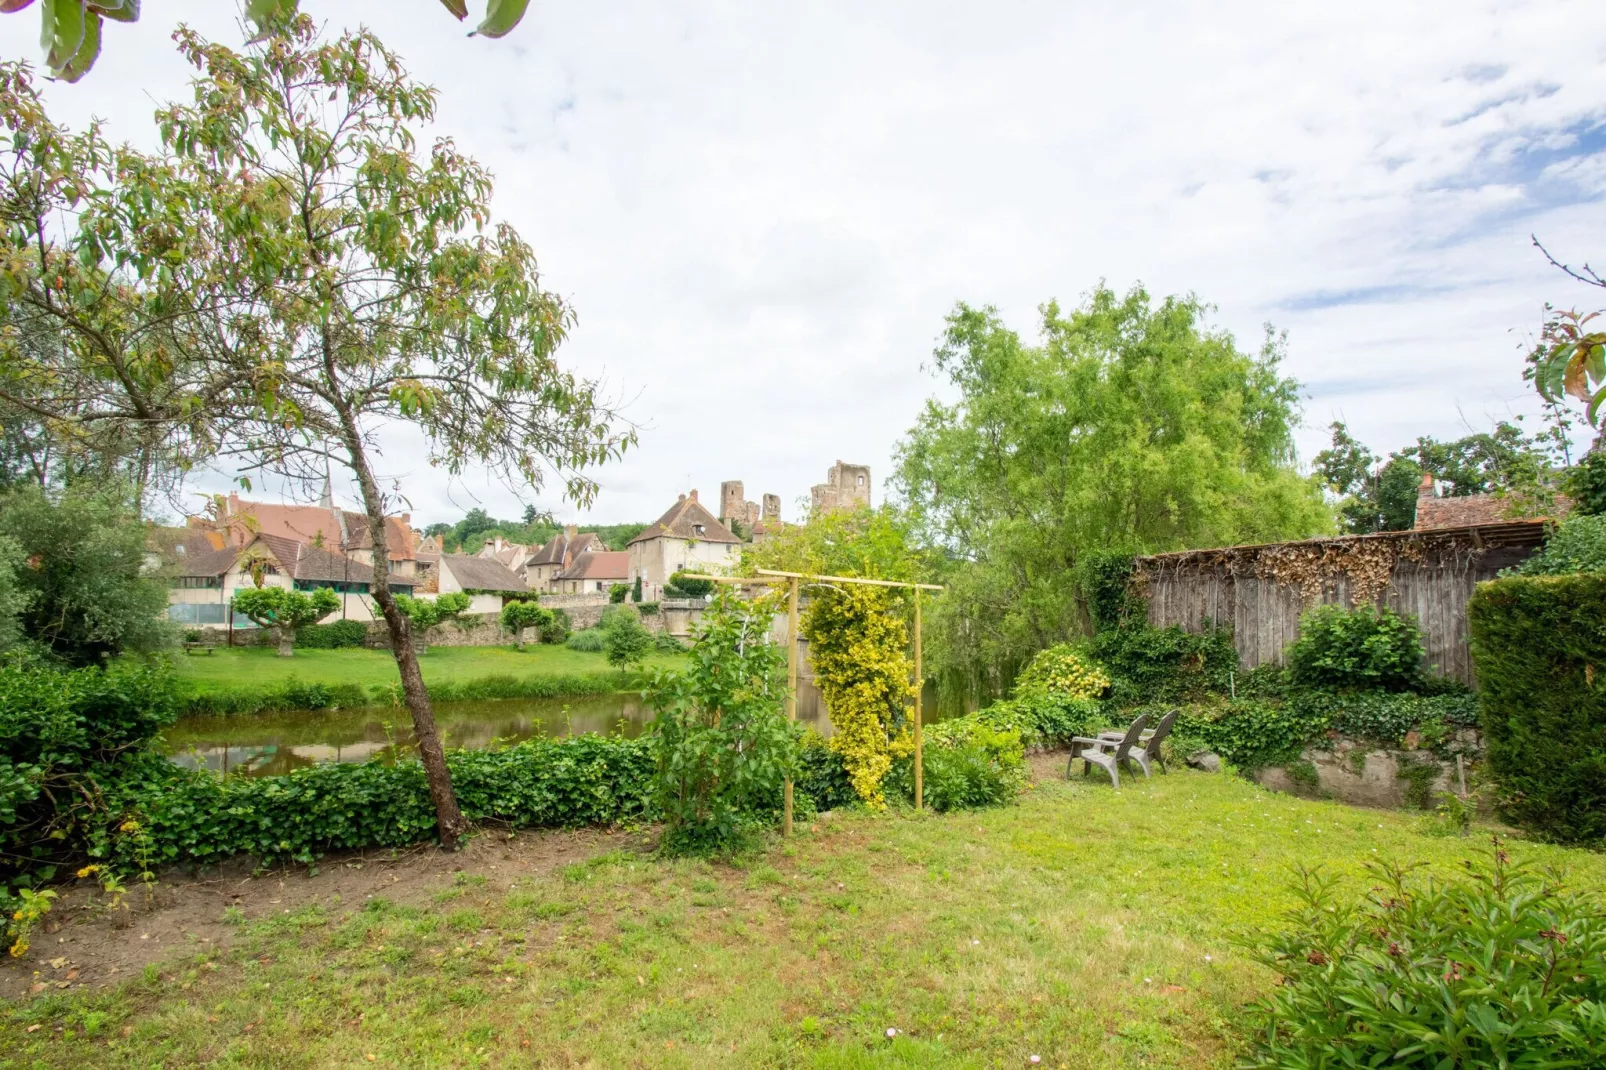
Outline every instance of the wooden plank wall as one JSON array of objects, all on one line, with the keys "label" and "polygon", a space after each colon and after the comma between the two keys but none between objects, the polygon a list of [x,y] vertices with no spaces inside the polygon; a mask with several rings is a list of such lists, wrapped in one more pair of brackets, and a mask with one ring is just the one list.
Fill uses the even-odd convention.
[{"label": "wooden plank wall", "polygon": [[[1243,668],[1284,663],[1286,649],[1297,637],[1300,616],[1307,607],[1299,589],[1249,575],[1233,575],[1223,564],[1183,564],[1147,571],[1150,624],[1160,627],[1176,625],[1197,633],[1207,620],[1231,626]],[[1477,555],[1472,559],[1420,565],[1401,558],[1393,568],[1390,584],[1376,601],[1417,618],[1424,632],[1427,670],[1474,684],[1474,672],[1468,643],[1466,607],[1477,582],[1491,578],[1512,560],[1504,555]],[[1350,604],[1349,577],[1341,572],[1313,602]]]}]

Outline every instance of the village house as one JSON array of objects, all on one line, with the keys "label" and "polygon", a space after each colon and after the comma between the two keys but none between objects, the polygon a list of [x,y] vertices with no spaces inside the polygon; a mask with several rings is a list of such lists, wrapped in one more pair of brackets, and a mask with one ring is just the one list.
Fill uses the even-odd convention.
[{"label": "village house", "polygon": [[697,490],[693,489],[688,495],[684,495],[660,518],[630,541],[628,548],[628,582],[642,580],[645,600],[656,600],[661,597],[662,587],[676,570],[724,572],[737,565],[741,541],[699,502]]},{"label": "village house", "polygon": [[[236,492],[217,500],[217,515],[192,517],[187,521],[190,530],[205,537],[217,548],[247,545],[256,535],[268,535],[297,542],[372,565],[374,545],[366,514],[340,509],[334,501],[327,480],[319,505],[298,505],[245,501]],[[393,579],[413,583],[416,575],[416,547],[408,513],[386,518],[387,555]]]},{"label": "village house", "polygon": [[555,593],[576,594],[588,594],[607,593],[613,585],[628,583],[630,578],[629,563],[630,555],[628,551],[588,550],[576,554],[571,563],[554,577],[551,588]]},{"label": "village house", "polygon": [[[173,548],[171,563],[164,568],[169,577],[169,618],[186,626],[213,628],[255,628],[250,620],[236,614],[231,623],[229,608],[236,590],[265,586],[307,591],[328,587],[340,596],[341,608],[327,620],[371,621],[380,615],[372,599],[373,570],[370,564],[281,536],[258,533],[242,545],[214,546],[209,539],[192,534]],[[414,594],[413,578],[392,577],[389,589],[398,594]]]},{"label": "village house", "polygon": [[[1418,531],[1474,527],[1482,525],[1501,524],[1523,519],[1537,519],[1524,514],[1532,510],[1524,510],[1522,501],[1518,498],[1492,494],[1476,494],[1439,496],[1437,483],[1432,473],[1424,473],[1418,491],[1413,528]],[[1556,494],[1544,519],[1561,520],[1571,512],[1572,502],[1566,495]]]},{"label": "village house", "polygon": [[472,596],[468,613],[498,613],[506,603],[528,596],[530,589],[523,579],[497,560],[471,555],[441,554],[438,561],[436,594],[466,593]]},{"label": "village house", "polygon": [[579,533],[574,525],[568,525],[545,544],[529,555],[524,562],[524,579],[532,590],[544,592],[558,592],[557,578],[581,553],[606,551],[606,547],[597,534],[591,532]]}]

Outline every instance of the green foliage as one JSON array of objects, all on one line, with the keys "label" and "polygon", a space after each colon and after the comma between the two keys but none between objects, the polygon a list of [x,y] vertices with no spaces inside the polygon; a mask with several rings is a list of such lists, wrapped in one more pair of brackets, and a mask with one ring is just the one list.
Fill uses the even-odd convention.
[{"label": "green foliage", "polygon": [[708,597],[716,585],[711,581],[689,577],[684,571],[677,571],[671,575],[664,589],[664,597],[675,599],[699,599]]},{"label": "green foliage", "polygon": [[654,637],[642,624],[636,614],[627,611],[604,627],[604,651],[610,665],[620,669],[639,662],[654,650]]},{"label": "green foliage", "polygon": [[[1606,401],[1606,332],[1597,324],[1594,330],[1587,330],[1585,326],[1600,316],[1600,311],[1580,315],[1575,311],[1552,311],[1547,319],[1543,335],[1543,347],[1534,370],[1533,380],[1542,397],[1549,402],[1559,403],[1565,395],[1585,403],[1585,418],[1591,426],[1601,427],[1602,406]],[[1599,275],[1587,280],[1602,286]]]},{"label": "green foliage", "polygon": [[1050,692],[1034,692],[1011,700],[995,702],[972,716],[998,729],[1009,729],[1018,733],[1024,746],[1051,748],[1067,746],[1074,736],[1090,736],[1104,727],[1108,718],[1101,704],[1089,698],[1077,698]]},{"label": "green foliage", "polygon": [[1556,526],[1542,548],[1520,564],[1501,573],[1507,576],[1540,576],[1606,572],[1606,514],[1587,515],[1575,512]]},{"label": "green foliage", "polygon": [[303,592],[276,586],[237,589],[230,605],[234,612],[245,615],[260,627],[278,630],[281,652],[288,649],[298,629],[317,622],[340,608],[340,597],[330,588],[318,588],[311,592]]},{"label": "green foliage", "polygon": [[638,613],[644,617],[657,615],[660,611],[660,606],[658,602],[654,601],[639,601],[635,604]]},{"label": "green foliage", "polygon": [[606,651],[606,633],[599,627],[594,627],[581,630],[568,635],[565,641],[567,648],[575,651],[593,653],[600,653]]},{"label": "green foliage", "polygon": [[1093,549],[1078,556],[1072,575],[1095,632],[1143,622],[1147,608],[1145,602],[1130,592],[1130,583],[1134,567],[1134,555]]},{"label": "green foliage", "polygon": [[637,575],[634,580],[631,590],[630,600],[634,603],[641,604],[643,593],[643,576]]},{"label": "green foliage", "polygon": [[396,604],[410,620],[416,637],[422,642],[429,630],[458,617],[471,606],[471,596],[461,592],[452,592],[438,595],[435,599],[417,598],[405,595],[395,595]]},{"label": "green foliage", "polygon": [[[429,837],[437,821],[421,763],[409,761],[394,765],[327,763],[275,777],[222,779],[211,773],[184,771],[171,766],[146,780],[126,796],[128,804],[139,809],[157,857],[163,863],[206,864],[246,852],[265,863],[287,861],[312,862],[328,851],[409,845]],[[497,821],[516,827],[565,827],[614,824],[648,815],[651,807],[653,756],[651,742],[585,735],[556,740],[537,739],[499,750],[449,751],[447,759],[460,806],[469,821]],[[128,849],[118,846],[112,857],[120,858]]]},{"label": "green foliage", "polygon": [[1069,644],[1058,644],[1036,654],[1015,681],[1015,696],[1052,695],[1075,699],[1092,699],[1101,697],[1110,686],[1110,680],[1104,672]]},{"label": "green foliage", "polygon": [[1594,516],[1606,514],[1606,448],[1594,448],[1588,453],[1568,472],[1565,482],[1565,490],[1572,499],[1575,514]]},{"label": "green foliage", "polygon": [[324,624],[303,625],[295,630],[295,641],[298,646],[308,649],[330,649],[359,648],[363,646],[368,629],[364,622],[353,620],[343,620]]},{"label": "green foliage", "polygon": [[[938,813],[1003,805],[1014,802],[1025,780],[1024,752],[1020,734],[1012,728],[1000,728],[975,715],[941,721],[926,730],[923,752],[923,803]],[[898,758],[885,780],[885,791],[908,802],[913,802],[913,754]]]},{"label": "green foliage", "polygon": [[652,647],[656,652],[673,654],[686,652],[687,647],[679,639],[667,632],[650,633],[652,638]]},{"label": "green foliage", "polygon": [[1563,889],[1552,876],[1541,878],[1510,862],[1497,840],[1491,860],[1471,867],[1466,876],[1448,881],[1412,881],[1408,867],[1390,864],[1370,867],[1378,884],[1363,902],[1344,901],[1334,894],[1335,879],[1304,869],[1294,889],[1300,904],[1287,914],[1287,928],[1258,942],[1254,955],[1282,981],[1251,1009],[1252,1050],[1245,1066],[1282,1069],[1341,1067],[1549,1067],[1606,1065],[1606,922],[1594,897]]},{"label": "green foliage", "polygon": [[[306,682],[292,679],[276,686],[197,692],[183,701],[184,714],[220,716],[370,706],[401,706],[399,684],[361,686],[355,683]],[[432,700],[436,702],[496,699],[536,699],[591,696],[640,689],[646,681],[639,672],[596,672],[592,673],[553,673],[521,677],[493,674],[475,678],[439,680],[427,685]]]},{"label": "green foliage", "polygon": [[[1213,705],[1192,705],[1184,707],[1174,727],[1175,737],[1190,741],[1219,755],[1222,759],[1245,772],[1295,760],[1306,745],[1320,736],[1327,726],[1323,711],[1254,699],[1240,699]],[[1150,707],[1151,721],[1157,721],[1170,707]],[[1134,716],[1141,711],[1132,709],[1128,714]]]},{"label": "green foliage", "polygon": [[538,633],[541,644],[552,645],[565,643],[570,634],[570,619],[566,611],[562,609],[551,609],[549,620],[538,626]]},{"label": "green foliage", "polygon": [[149,745],[158,732],[176,719],[178,698],[172,676],[166,669],[118,664],[109,669],[69,669],[12,659],[0,665],[0,908],[6,907],[9,888],[52,876],[55,867],[107,850],[125,816],[116,796],[122,784],[168,764]]},{"label": "green foliage", "polygon": [[929,647],[935,676],[954,671],[975,681],[993,681],[1046,645],[1073,639],[1079,630],[1080,584],[1066,582],[1065,568],[1094,550],[1139,553],[1306,537],[1332,530],[1333,518],[1315,481],[1300,474],[1294,462],[1293,429],[1298,421],[1298,384],[1281,375],[1282,342],[1270,335],[1257,356],[1242,352],[1231,336],[1207,324],[1207,306],[1192,297],[1153,302],[1141,288],[1122,296],[1100,285],[1068,315],[1053,301],[1042,307],[1041,345],[1028,345],[990,309],[959,305],[950,316],[932,365],[958,398],[953,403],[932,399],[899,448],[893,481],[907,501],[920,542],[944,548],[953,564],[943,578],[949,592],[932,608]]},{"label": "green foliage", "polygon": [[1113,699],[1121,704],[1197,700],[1213,694],[1226,694],[1231,686],[1231,674],[1237,670],[1238,658],[1230,629],[1205,621],[1197,634],[1174,625],[1160,630],[1145,624],[1101,631],[1085,643],[1089,654],[1109,672]]},{"label": "green foliage", "polygon": [[808,729],[802,733],[799,746],[797,772],[794,778],[794,798],[801,809],[807,799],[807,806],[819,812],[855,805],[859,799],[840,753],[831,748],[827,740],[814,730]]},{"label": "green foliage", "polygon": [[725,854],[744,845],[761,810],[773,809],[782,781],[797,769],[797,726],[784,717],[786,653],[768,634],[772,605],[743,603],[733,591],[721,591],[701,619],[687,670],[657,674],[646,695],[657,714],[649,729],[657,764],[656,797],[666,823],[662,846],[671,853]]},{"label": "green foliage", "polygon": [[626,584],[618,583],[610,585],[609,591],[609,603],[623,603],[631,592],[630,586]]},{"label": "green foliage", "polygon": [[908,748],[908,702],[913,696],[912,665],[905,651],[910,639],[894,589],[867,585],[839,585],[819,589],[803,616],[801,631],[808,641],[810,662],[834,729],[829,744],[842,755],[861,800],[873,808],[883,804],[881,783],[899,748]]},{"label": "green foliage", "polygon": [[167,591],[161,581],[145,574],[146,531],[124,490],[115,486],[86,483],[47,493],[36,486],[21,486],[0,500],[0,567],[14,565],[0,585],[0,614],[16,614],[23,637],[70,665],[91,665],[124,651],[151,652],[172,642],[172,629],[166,622]]},{"label": "green foliage", "polygon": [[1292,681],[1299,685],[1316,688],[1410,690],[1421,681],[1424,651],[1421,631],[1415,619],[1396,613],[1392,609],[1363,606],[1350,610],[1331,604],[1312,608],[1301,617],[1299,636],[1286,652]]},{"label": "green foliage", "polygon": [[522,649],[524,631],[529,628],[538,628],[550,624],[551,612],[541,606],[533,599],[509,602],[503,608],[500,615],[501,625],[513,634],[516,646]]},{"label": "green foliage", "polygon": [[1606,837],[1606,575],[1586,573],[1569,576],[1507,578],[1479,585],[1467,608],[1477,674],[1488,763],[1498,783],[1496,801],[1509,819],[1536,834],[1564,842],[1595,843]]}]

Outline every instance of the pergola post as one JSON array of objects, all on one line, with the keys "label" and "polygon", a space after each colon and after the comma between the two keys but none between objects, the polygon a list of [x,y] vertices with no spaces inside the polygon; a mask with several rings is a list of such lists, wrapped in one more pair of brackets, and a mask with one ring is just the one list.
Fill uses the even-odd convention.
[{"label": "pergola post", "polygon": [[914,592],[914,684],[915,688],[913,733],[914,745],[914,805],[918,812],[923,806],[922,708],[923,700],[921,590],[917,587]]},{"label": "pergola post", "polygon": [[[799,672],[799,660],[798,643],[800,579],[793,576],[789,585],[788,612],[788,687],[786,701],[787,718],[791,723],[796,721],[796,694]],[[783,836],[791,836],[793,826],[793,779],[789,774],[784,783],[783,808]]]}]

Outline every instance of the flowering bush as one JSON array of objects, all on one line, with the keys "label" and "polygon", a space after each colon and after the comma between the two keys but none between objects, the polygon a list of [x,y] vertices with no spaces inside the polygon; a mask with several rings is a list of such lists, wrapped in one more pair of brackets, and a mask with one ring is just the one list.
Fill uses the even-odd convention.
[{"label": "flowering bush", "polygon": [[1496,839],[1490,861],[1470,866],[1468,878],[1445,883],[1409,881],[1407,868],[1372,866],[1379,885],[1360,904],[1336,902],[1333,880],[1307,871],[1294,889],[1301,902],[1290,914],[1290,928],[1254,948],[1255,957],[1281,976],[1281,984],[1249,1013],[1253,1047],[1246,1066],[1272,1068],[1365,1067],[1547,1067],[1606,1066],[1606,918],[1591,896],[1569,892],[1511,862]]},{"label": "flowering bush", "polygon": [[1072,698],[1089,699],[1100,697],[1110,687],[1110,679],[1098,666],[1087,659],[1068,644],[1060,644],[1038,652],[1016,680],[1016,696],[1046,693]]}]

